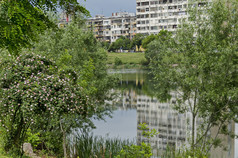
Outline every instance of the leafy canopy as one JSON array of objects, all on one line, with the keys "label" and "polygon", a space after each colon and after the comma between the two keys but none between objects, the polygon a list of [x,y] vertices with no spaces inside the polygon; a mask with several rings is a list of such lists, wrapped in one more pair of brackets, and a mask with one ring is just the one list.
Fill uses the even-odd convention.
[{"label": "leafy canopy", "polygon": [[[175,93],[176,102],[175,107],[180,113],[189,112],[192,116],[190,120],[191,128],[191,151],[194,152],[196,147],[201,148],[202,154],[207,154],[211,148],[218,140],[217,134],[211,135],[208,139],[207,135],[214,126],[218,127],[218,134],[224,133],[229,134],[233,134],[220,129],[226,129],[230,121],[237,121],[237,115],[238,111],[237,104],[238,94],[237,85],[237,63],[238,55],[237,51],[238,33],[238,13],[237,11],[238,5],[237,1],[232,1],[218,0],[211,3],[204,3],[207,5],[192,5],[189,11],[189,20],[182,23],[174,38],[159,39],[152,42],[148,47],[146,53],[151,62],[150,63],[158,91],[159,98],[170,99],[171,93]],[[198,127],[195,122],[199,119],[201,123]],[[193,4],[198,4],[198,1],[193,1]],[[197,130],[197,137],[195,134]]]},{"label": "leafy canopy", "polygon": [[50,29],[40,36],[39,40],[40,42],[34,44],[35,52],[39,54],[45,54],[49,58],[55,61],[58,66],[60,70],[71,71],[78,71],[80,80],[78,82],[84,89],[86,94],[93,96],[99,100],[104,100],[107,94],[109,88],[115,83],[111,77],[107,73],[107,68],[106,64],[107,58],[107,51],[101,47],[100,43],[99,43],[91,32],[88,32],[83,28],[74,23],[70,23],[66,28],[56,31]]},{"label": "leafy canopy", "polygon": [[167,38],[172,36],[172,33],[166,30],[162,30],[157,34],[156,35],[152,34],[147,36],[142,40],[142,46],[145,50],[151,42],[159,38],[161,38],[165,40]]},{"label": "leafy canopy", "polygon": [[36,41],[38,34],[41,33],[48,28],[56,28],[56,25],[52,22],[47,14],[48,11],[52,11],[56,12],[58,8],[59,9],[65,10],[67,14],[71,14],[82,13],[89,16],[89,12],[85,8],[81,6],[77,0],[37,0],[39,1],[31,0],[22,0],[18,1],[12,0],[1,0],[0,3],[0,48],[5,48],[12,54],[18,54],[20,49],[23,48],[30,47],[32,41]]},{"label": "leafy canopy", "polygon": [[109,48],[109,51],[114,51],[122,49],[123,50],[129,50],[130,48],[130,41],[131,43],[130,39],[124,36],[122,36],[119,38],[114,42],[113,42]]}]

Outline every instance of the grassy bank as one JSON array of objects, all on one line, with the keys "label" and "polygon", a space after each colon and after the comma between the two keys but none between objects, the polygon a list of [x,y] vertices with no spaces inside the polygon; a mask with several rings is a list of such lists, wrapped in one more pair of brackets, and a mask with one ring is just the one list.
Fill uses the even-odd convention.
[{"label": "grassy bank", "polygon": [[[144,55],[144,53],[108,53],[108,57],[107,64],[110,66],[108,67],[119,68],[139,68],[143,67],[144,64],[145,66],[146,60],[146,59]],[[121,64],[117,64],[116,62],[116,58],[120,60],[121,62]]]}]

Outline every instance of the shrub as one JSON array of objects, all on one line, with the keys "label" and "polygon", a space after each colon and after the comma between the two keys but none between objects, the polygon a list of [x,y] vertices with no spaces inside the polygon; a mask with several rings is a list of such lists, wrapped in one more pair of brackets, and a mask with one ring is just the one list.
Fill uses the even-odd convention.
[{"label": "shrub", "polygon": [[66,74],[63,72],[59,73],[55,63],[39,55],[35,55],[31,53],[21,55],[15,59],[10,59],[2,62],[0,66],[1,70],[0,79],[0,128],[4,138],[3,144],[6,151],[10,150],[17,154],[21,154],[21,148],[24,141],[26,133],[29,128],[34,129],[48,129],[45,127],[49,126],[54,129],[55,128],[59,129],[59,122],[63,116],[74,114],[76,113],[82,116],[86,116],[88,110],[94,111],[90,105],[87,97],[83,95],[81,87],[75,82],[76,78],[74,76],[73,72]]},{"label": "shrub", "polygon": [[121,65],[123,64],[121,59],[117,57],[116,56],[114,63],[115,61],[115,65],[118,65],[116,66]]},{"label": "shrub", "polygon": [[146,59],[142,59],[140,62],[141,65],[145,66],[149,65],[149,60]]},{"label": "shrub", "polygon": [[[139,145],[133,145],[133,144],[129,146],[125,146],[120,152],[120,154],[115,157],[117,158],[137,158],[141,157],[146,158],[150,158],[152,156],[152,152],[151,145],[149,143],[141,142],[141,144]],[[159,133],[154,129],[150,130],[149,131],[148,125],[147,125],[144,123],[139,125],[139,129],[142,130],[142,135],[147,138],[149,139],[149,138],[153,137]]]}]

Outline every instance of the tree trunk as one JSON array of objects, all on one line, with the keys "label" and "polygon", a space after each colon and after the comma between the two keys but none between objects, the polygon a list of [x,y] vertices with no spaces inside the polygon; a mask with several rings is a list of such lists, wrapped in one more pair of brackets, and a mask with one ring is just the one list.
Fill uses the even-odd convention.
[{"label": "tree trunk", "polygon": [[196,116],[193,112],[192,115],[192,152],[194,155],[195,141],[195,122]]}]

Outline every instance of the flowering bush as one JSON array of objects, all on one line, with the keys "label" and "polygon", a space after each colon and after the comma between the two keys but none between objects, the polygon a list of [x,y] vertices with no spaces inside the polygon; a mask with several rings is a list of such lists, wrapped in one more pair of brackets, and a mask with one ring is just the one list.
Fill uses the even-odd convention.
[{"label": "flowering bush", "polygon": [[82,90],[83,90],[75,81],[75,77],[76,71],[68,74],[59,73],[55,63],[39,55],[35,55],[31,53],[21,55],[15,59],[6,60],[1,63],[0,93],[0,125],[5,138],[4,146],[6,150],[10,150],[14,148],[20,150],[20,147],[24,141],[26,131],[37,123],[38,120],[50,120],[51,118],[58,119],[63,115],[72,114],[78,114],[81,116],[86,116],[89,111],[94,111],[94,107],[89,102],[89,98],[83,95]]}]

